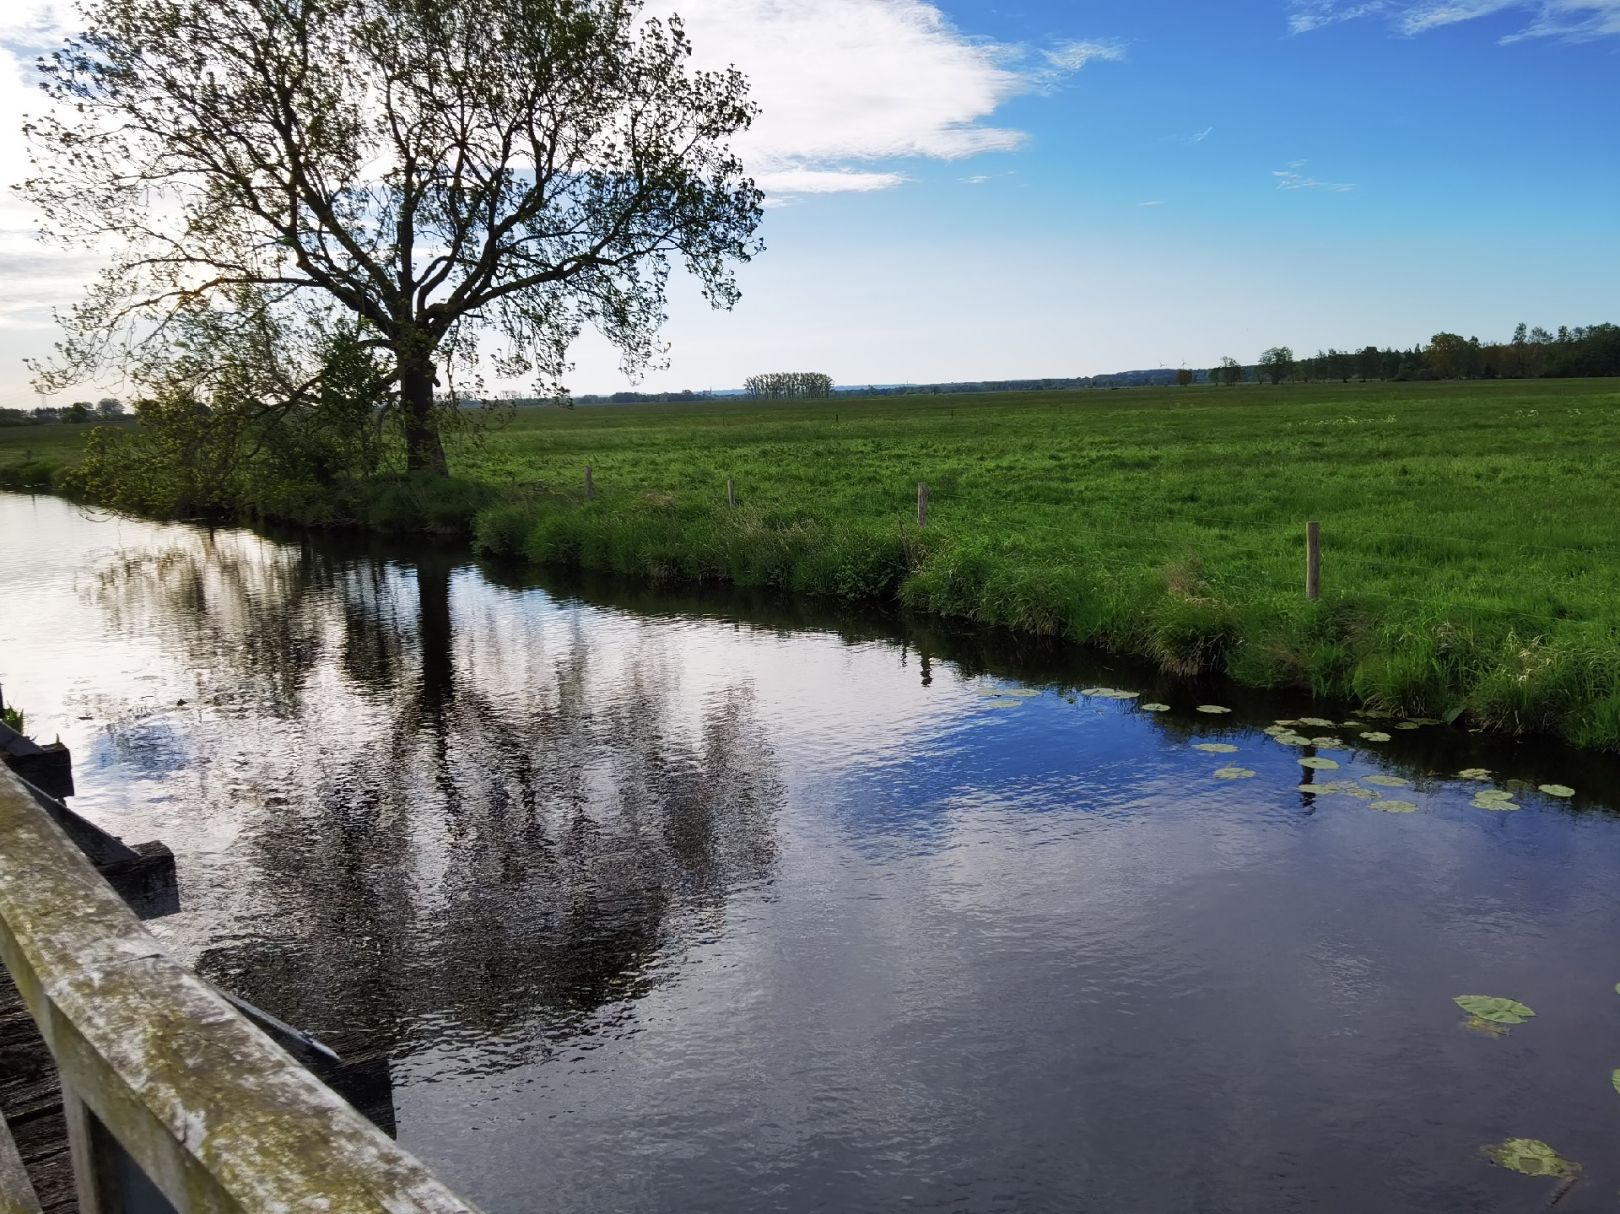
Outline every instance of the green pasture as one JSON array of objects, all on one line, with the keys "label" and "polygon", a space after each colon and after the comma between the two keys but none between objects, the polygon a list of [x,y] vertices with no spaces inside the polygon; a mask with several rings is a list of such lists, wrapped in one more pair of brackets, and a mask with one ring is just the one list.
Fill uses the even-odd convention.
[{"label": "green pasture", "polygon": [[[729,581],[797,593],[898,601],[918,610],[1099,643],[1188,674],[1224,673],[1253,686],[1302,686],[1395,713],[1454,716],[1495,729],[1555,732],[1583,744],[1620,748],[1620,379],[1303,385],[840,399],[806,405],[739,402],[517,410],[499,429],[457,452],[455,472],[496,491],[477,521],[477,543],[489,555],[605,569],[656,580]],[[1315,604],[1304,597],[1305,524],[1322,523],[1323,595]],[[27,436],[0,430],[0,469]],[[929,484],[928,526],[916,523],[917,482]],[[584,501],[585,466],[592,467],[594,498]],[[726,506],[726,480],[736,484],[737,508]]]}]

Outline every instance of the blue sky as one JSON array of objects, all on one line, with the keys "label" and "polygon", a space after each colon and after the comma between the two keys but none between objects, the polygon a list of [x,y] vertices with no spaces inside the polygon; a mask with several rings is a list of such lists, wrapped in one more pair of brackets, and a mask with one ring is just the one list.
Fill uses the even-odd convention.
[{"label": "blue sky", "polygon": [[[1498,338],[1521,319],[1550,326],[1620,319],[1620,0],[1261,0],[1237,5],[1181,2],[984,4],[945,0],[654,0],[686,17],[700,61],[736,64],[751,76],[763,113],[741,150],[771,197],[762,233],[769,249],[740,275],[745,297],[733,313],[711,313],[688,285],[677,281],[668,322],[669,365],[641,381],[647,389],[732,386],[757,370],[816,369],[849,383],[1087,374],[1138,366],[1210,364],[1226,353],[1247,361],[1277,342],[1305,351],[1354,343],[1410,345],[1441,329]],[[13,214],[0,219],[8,300],[0,303],[0,402],[29,404],[19,357],[50,345],[45,305],[72,291],[72,271],[40,269]],[[626,386],[606,343],[587,337],[576,350],[575,392]]]}]

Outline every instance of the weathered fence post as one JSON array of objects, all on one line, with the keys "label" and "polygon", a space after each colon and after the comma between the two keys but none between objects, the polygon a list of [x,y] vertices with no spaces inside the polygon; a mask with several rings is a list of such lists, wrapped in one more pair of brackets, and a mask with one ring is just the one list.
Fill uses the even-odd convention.
[{"label": "weathered fence post", "polygon": [[1318,600],[1320,596],[1321,566],[1320,535],[1320,522],[1312,521],[1307,523],[1306,539],[1307,557],[1306,580],[1306,591],[1307,599],[1313,601]]},{"label": "weathered fence post", "polygon": [[736,505],[734,483],[733,478],[728,478],[726,484],[727,503],[729,508],[734,509]]},{"label": "weathered fence post", "polygon": [[584,497],[586,502],[590,502],[593,497],[593,487],[592,470],[590,465],[586,465],[584,469]]},{"label": "weathered fence post", "polygon": [[917,490],[917,515],[919,528],[925,527],[927,523],[929,492],[927,482],[919,482]]}]

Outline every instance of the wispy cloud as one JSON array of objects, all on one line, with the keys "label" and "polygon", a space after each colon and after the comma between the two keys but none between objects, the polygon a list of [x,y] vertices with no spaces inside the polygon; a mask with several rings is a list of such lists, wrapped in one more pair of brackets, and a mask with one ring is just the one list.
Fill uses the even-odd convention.
[{"label": "wispy cloud", "polygon": [[1049,90],[1090,63],[1124,58],[1123,45],[1103,40],[1069,40],[1041,49],[969,36],[951,24],[936,5],[925,0],[655,0],[644,12],[655,16],[678,10],[685,22],[699,67],[735,65],[745,73],[761,112],[752,129],[737,142],[746,166],[769,195],[892,188],[906,179],[880,162],[917,158],[952,161],[980,154],[1013,152],[1027,143],[1026,132],[994,124],[994,114],[1013,97]]},{"label": "wispy cloud", "polygon": [[1415,36],[1443,27],[1502,14],[1519,13],[1529,18],[1525,26],[1498,39],[1505,44],[1543,36],[1579,42],[1608,36],[1620,36],[1620,0],[1365,0],[1349,4],[1341,0],[1293,0],[1288,17],[1289,32],[1300,35],[1328,25],[1380,14],[1386,16],[1392,27],[1401,34]]},{"label": "wispy cloud", "polygon": [[1317,190],[1340,193],[1349,192],[1355,188],[1354,184],[1325,181],[1306,175],[1303,170],[1308,162],[1304,160],[1290,161],[1283,169],[1271,171],[1279,190]]},{"label": "wispy cloud", "polygon": [[1042,52],[1042,57],[1050,67],[1062,73],[1077,72],[1094,60],[1110,62],[1120,62],[1126,59],[1126,49],[1123,43],[1113,40],[1074,40],[1061,43]]},{"label": "wispy cloud", "polygon": [[1202,143],[1210,137],[1215,130],[1215,126],[1207,126],[1201,130],[1164,136],[1164,142],[1192,145]]},{"label": "wispy cloud", "polygon": [[1151,200],[1140,202],[1136,206],[1144,208],[1154,208],[1164,205],[1163,200]]}]

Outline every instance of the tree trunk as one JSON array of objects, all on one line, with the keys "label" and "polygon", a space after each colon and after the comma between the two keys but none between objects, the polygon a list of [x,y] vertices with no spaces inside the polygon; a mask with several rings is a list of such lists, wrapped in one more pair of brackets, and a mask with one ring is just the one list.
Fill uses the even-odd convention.
[{"label": "tree trunk", "polygon": [[399,374],[408,473],[423,473],[441,477],[449,475],[447,461],[434,414],[433,392],[435,375],[433,363],[427,358],[402,351],[399,355]]}]

